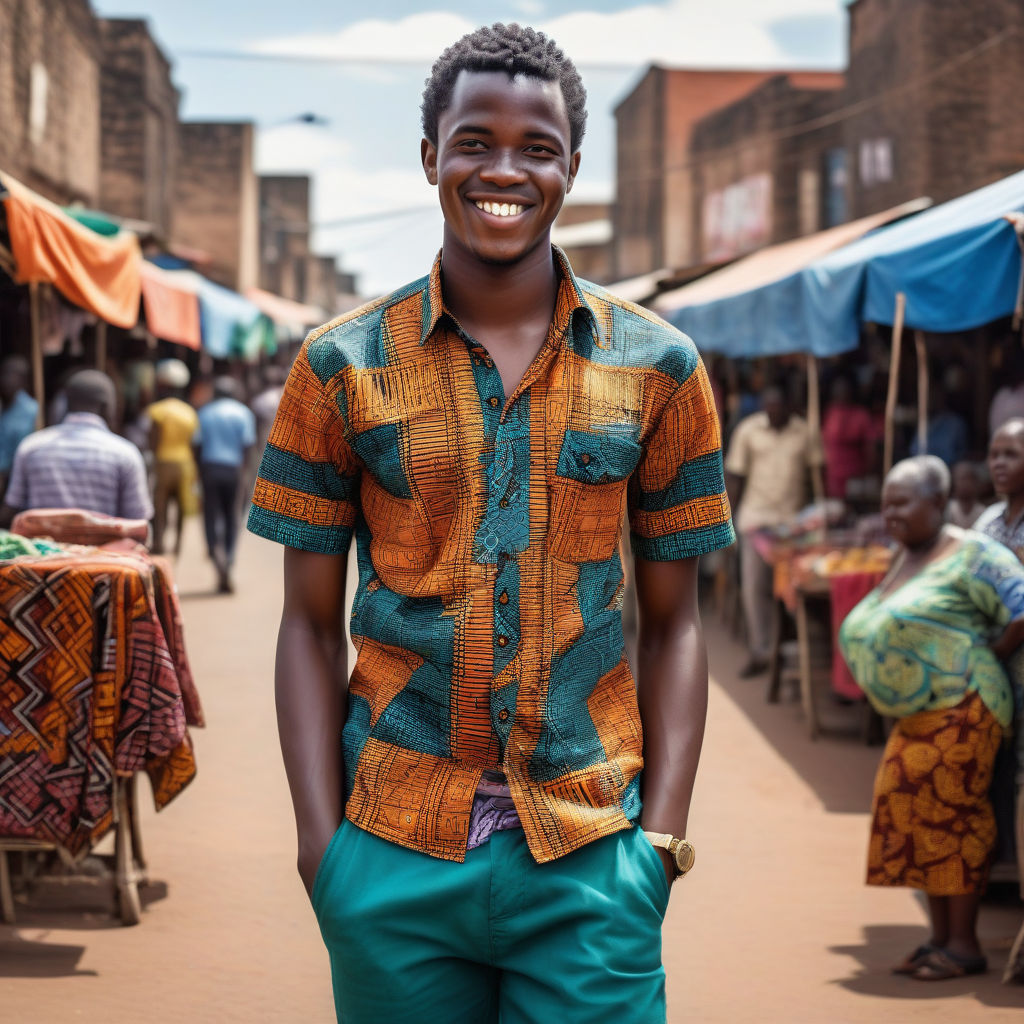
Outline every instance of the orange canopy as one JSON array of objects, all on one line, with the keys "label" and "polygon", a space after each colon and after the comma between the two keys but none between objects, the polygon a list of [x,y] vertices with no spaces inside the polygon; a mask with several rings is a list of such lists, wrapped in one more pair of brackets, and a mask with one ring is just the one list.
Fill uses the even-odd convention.
[{"label": "orange canopy", "polygon": [[144,260],[141,268],[143,297],[147,327],[157,337],[198,350],[201,346],[200,309],[197,291],[189,285],[187,277],[164,270],[152,263]]},{"label": "orange canopy", "polygon": [[0,170],[0,183],[7,192],[3,199],[15,268],[15,280],[19,283],[47,282],[52,284],[72,303],[95,314],[105,321],[123,328],[131,328],[138,320],[141,287],[140,276],[141,254],[136,236],[127,233],[112,237],[103,237],[75,221],[54,204],[33,192]]}]

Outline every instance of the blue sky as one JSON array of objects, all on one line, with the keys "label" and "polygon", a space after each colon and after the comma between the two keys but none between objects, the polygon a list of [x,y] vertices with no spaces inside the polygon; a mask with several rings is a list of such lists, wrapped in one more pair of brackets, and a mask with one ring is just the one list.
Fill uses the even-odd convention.
[{"label": "blue sky", "polygon": [[[705,67],[842,67],[845,51],[844,0],[666,0],[641,4],[610,0],[504,0],[500,2],[383,0],[369,8],[323,0],[256,0],[246,3],[199,0],[92,0],[99,15],[146,18],[174,67],[173,77],[182,92],[182,116],[187,119],[252,119],[258,125],[257,162],[260,171],[313,174],[317,248],[359,273],[366,294],[388,290],[424,273],[439,245],[441,224],[435,196],[419,170],[419,99],[432,58],[459,35],[483,22],[517,20],[547,30],[578,63],[589,93],[589,124],[574,198],[611,198],[614,190],[614,121],[610,112],[648,63]],[[419,213],[355,225],[329,226],[340,220],[417,206]],[[257,54],[259,59],[244,60],[198,56],[197,50]],[[329,120],[326,126],[300,125],[289,120],[307,111]]]}]

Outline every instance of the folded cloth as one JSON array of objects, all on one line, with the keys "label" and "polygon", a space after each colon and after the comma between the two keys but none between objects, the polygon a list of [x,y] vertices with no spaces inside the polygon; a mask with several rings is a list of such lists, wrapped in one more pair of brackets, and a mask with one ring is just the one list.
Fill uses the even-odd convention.
[{"label": "folded cloth", "polygon": [[44,540],[32,540],[27,537],[0,529],[0,561],[6,561],[21,557],[37,557],[41,555],[56,553],[61,550],[57,545]]},{"label": "folded cloth", "polygon": [[11,532],[26,537],[48,537],[60,542],[100,546],[108,542],[127,538],[146,543],[149,525],[145,520],[124,519],[82,509],[33,509],[20,512],[12,523]]}]

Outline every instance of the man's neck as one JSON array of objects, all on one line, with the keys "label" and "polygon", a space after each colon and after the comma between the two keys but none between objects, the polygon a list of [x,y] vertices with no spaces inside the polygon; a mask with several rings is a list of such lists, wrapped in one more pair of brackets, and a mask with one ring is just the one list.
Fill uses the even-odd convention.
[{"label": "man's neck", "polygon": [[514,264],[487,264],[456,244],[451,244],[446,233],[441,262],[444,302],[459,322],[478,330],[491,327],[506,328],[516,323],[533,319],[541,311],[548,316],[553,309],[558,288],[558,277],[550,245],[541,245]]}]

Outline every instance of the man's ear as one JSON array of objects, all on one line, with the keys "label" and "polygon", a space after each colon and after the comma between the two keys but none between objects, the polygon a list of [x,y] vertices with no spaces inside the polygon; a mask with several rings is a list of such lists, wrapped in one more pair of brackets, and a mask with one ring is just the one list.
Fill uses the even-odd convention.
[{"label": "man's ear", "polygon": [[437,147],[426,138],[421,139],[421,160],[425,175],[429,183],[434,186],[438,184],[437,161]]},{"label": "man's ear", "polygon": [[567,181],[566,194],[570,193],[579,168],[580,162],[580,150],[571,155]]}]

